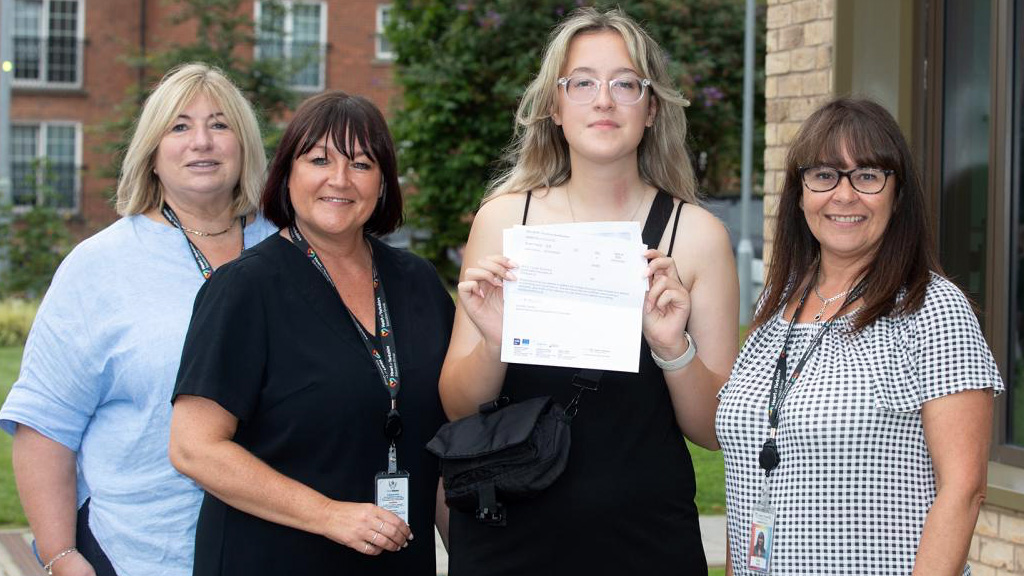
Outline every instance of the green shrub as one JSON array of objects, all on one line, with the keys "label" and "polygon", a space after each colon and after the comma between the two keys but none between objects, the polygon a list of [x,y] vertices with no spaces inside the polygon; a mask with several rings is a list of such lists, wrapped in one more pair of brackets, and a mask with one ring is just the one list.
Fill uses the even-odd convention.
[{"label": "green shrub", "polygon": [[38,301],[15,298],[0,300],[0,347],[20,346],[24,345],[39,305]]},{"label": "green shrub", "polygon": [[0,265],[3,273],[0,277],[0,297],[15,297],[38,299],[45,293],[58,266],[74,245],[67,223],[69,216],[58,208],[59,202],[55,187],[58,179],[50,162],[46,159],[33,162],[33,170],[26,179],[35,189],[37,200],[34,204],[15,207],[9,204],[0,205]]}]

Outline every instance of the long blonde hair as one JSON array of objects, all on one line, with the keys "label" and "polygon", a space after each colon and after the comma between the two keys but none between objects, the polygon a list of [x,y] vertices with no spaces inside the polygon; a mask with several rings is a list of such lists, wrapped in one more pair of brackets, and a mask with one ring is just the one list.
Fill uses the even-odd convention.
[{"label": "long blonde hair", "polygon": [[568,144],[561,129],[551,118],[558,88],[557,80],[567,59],[570,43],[578,35],[608,30],[618,32],[625,42],[632,62],[639,72],[651,81],[651,99],[656,98],[658,107],[652,126],[645,131],[638,148],[638,166],[641,179],[649,184],[691,203],[696,203],[697,185],[685,141],[687,124],[684,109],[689,103],[673,86],[668,74],[665,54],[641,26],[617,8],[603,13],[590,7],[577,9],[554,30],[543,57],[540,71],[525,91],[516,114],[515,136],[505,155],[505,161],[512,166],[493,182],[483,202],[504,194],[561,185],[569,179],[571,170]]},{"label": "long blonde hair", "polygon": [[266,169],[266,155],[262,145],[257,119],[249,103],[235,85],[218,69],[202,63],[189,63],[174,68],[165,75],[158,86],[146,100],[136,124],[134,133],[123,160],[116,193],[116,210],[122,216],[143,213],[160,206],[163,200],[163,188],[154,170],[156,151],[172,122],[197,96],[204,95],[221,108],[230,127],[238,139],[242,155],[240,178],[233,192],[235,215],[253,212],[258,206]]}]

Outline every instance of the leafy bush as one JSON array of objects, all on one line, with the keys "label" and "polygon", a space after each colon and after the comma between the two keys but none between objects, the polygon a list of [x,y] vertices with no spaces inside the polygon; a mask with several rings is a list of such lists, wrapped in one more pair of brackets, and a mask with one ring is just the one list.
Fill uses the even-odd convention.
[{"label": "leafy bush", "polygon": [[[514,113],[521,94],[538,69],[549,31],[567,14],[585,2],[577,0],[395,0],[388,36],[397,52],[396,78],[404,94],[391,124],[400,147],[399,160],[416,194],[409,197],[410,223],[431,233],[429,239],[417,248],[451,278],[456,274],[445,252],[464,243],[474,211],[489,182],[501,167],[497,162],[512,136]],[[624,0],[598,3],[599,10],[619,6],[645,26],[668,54],[671,75],[692,104],[688,111],[691,150],[699,157],[703,151],[708,163],[702,185],[711,194],[737,188],[740,151],[745,6],[741,0]],[[758,54],[763,58],[763,27],[759,27]],[[763,77],[759,74],[756,99],[763,93]],[[757,106],[758,125],[763,125],[763,110]],[[754,159],[761,158],[756,145]]]},{"label": "leafy bush", "polygon": [[60,263],[73,246],[73,241],[67,226],[68,217],[55,207],[53,186],[56,178],[47,161],[36,161],[32,175],[41,179],[36,184],[40,201],[34,205],[15,208],[9,205],[0,206],[0,265],[3,273],[0,277],[0,296],[17,296],[31,298],[40,298],[48,287],[53,275]]},{"label": "leafy bush", "polygon": [[16,298],[0,299],[0,347],[23,346],[26,340],[37,310],[39,302],[34,300],[27,300]]}]

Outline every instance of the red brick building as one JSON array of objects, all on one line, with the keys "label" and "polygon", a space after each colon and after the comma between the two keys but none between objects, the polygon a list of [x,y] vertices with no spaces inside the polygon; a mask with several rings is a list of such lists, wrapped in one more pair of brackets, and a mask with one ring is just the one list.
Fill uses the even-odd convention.
[{"label": "red brick building", "polygon": [[[46,158],[56,179],[56,192],[61,206],[73,214],[85,233],[98,229],[117,217],[106,197],[115,183],[100,173],[110,162],[103,125],[117,117],[116,107],[124,101],[129,87],[141,81],[136,71],[125,61],[127,55],[156,52],[173,43],[184,44],[195,38],[195,25],[170,23],[179,6],[166,0],[14,0],[14,56],[2,56],[15,62],[11,112],[12,197],[15,204],[32,204],[40,192],[30,181],[40,158]],[[303,96],[334,87],[366,96],[386,111],[394,95],[390,47],[379,33],[389,15],[390,5],[372,0],[287,0],[281,12],[258,0],[242,0],[244,15],[271,23],[284,34],[262,38],[252,57],[306,56],[308,64],[295,77],[293,87]]]}]

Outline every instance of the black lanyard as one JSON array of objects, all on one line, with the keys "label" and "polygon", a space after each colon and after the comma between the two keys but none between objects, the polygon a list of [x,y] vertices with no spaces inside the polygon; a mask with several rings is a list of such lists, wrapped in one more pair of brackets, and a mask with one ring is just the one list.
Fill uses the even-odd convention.
[{"label": "black lanyard", "polygon": [[[387,413],[384,428],[385,435],[389,441],[388,472],[393,473],[397,471],[397,458],[395,442],[402,432],[402,422],[397,407],[397,401],[400,388],[399,370],[394,333],[390,318],[385,293],[376,266],[372,263],[372,281],[374,290],[376,318],[376,329],[379,336],[379,347],[375,342],[376,338],[367,332],[342,300],[342,303],[357,331],[360,335],[370,357],[377,369],[382,382],[390,397],[390,407]],[[337,287],[323,263],[295,224],[289,226],[289,232],[292,242],[305,253],[313,265],[336,291]],[[384,349],[382,355],[378,348]]]},{"label": "black lanyard", "polygon": [[818,272],[804,290],[787,329],[785,339],[773,373],[768,406],[770,435],[763,445],[759,457],[759,463],[767,476],[777,467],[781,460],[776,441],[777,430],[782,407],[789,393],[800,376],[805,365],[822,341],[824,334],[831,326],[842,310],[861,297],[865,289],[864,281],[860,282],[847,296],[839,310],[830,319],[825,322],[808,344],[791,375],[787,378],[787,364],[788,348],[793,328],[801,312],[811,288],[817,282]]},{"label": "black lanyard", "polygon": [[[194,243],[189,238],[183,226],[173,210],[167,204],[163,204],[161,208],[162,214],[167,221],[182,232],[188,245],[199,270],[204,279],[209,279],[212,274],[213,270],[212,266],[207,259]],[[241,244],[244,251],[244,231],[246,220],[244,215],[240,217],[243,239]]]}]

